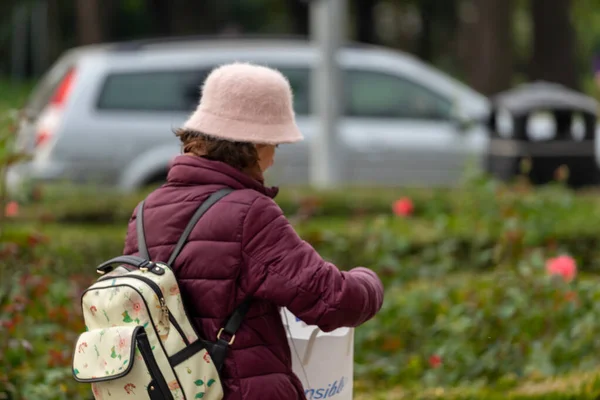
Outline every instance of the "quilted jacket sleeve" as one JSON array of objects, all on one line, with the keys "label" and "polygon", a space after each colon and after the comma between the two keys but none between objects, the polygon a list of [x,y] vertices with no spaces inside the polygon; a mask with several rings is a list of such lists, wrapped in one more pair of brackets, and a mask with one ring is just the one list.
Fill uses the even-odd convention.
[{"label": "quilted jacket sleeve", "polygon": [[359,267],[347,272],[340,271],[336,266],[323,260],[311,246],[300,238],[274,201],[265,197],[260,197],[252,205],[245,219],[242,236],[242,251],[248,268],[245,283],[246,289],[256,297],[265,299],[288,309],[307,324],[316,325],[322,330],[327,332],[342,327],[355,327],[369,320],[380,310],[383,300],[383,286],[376,274],[367,268]]}]

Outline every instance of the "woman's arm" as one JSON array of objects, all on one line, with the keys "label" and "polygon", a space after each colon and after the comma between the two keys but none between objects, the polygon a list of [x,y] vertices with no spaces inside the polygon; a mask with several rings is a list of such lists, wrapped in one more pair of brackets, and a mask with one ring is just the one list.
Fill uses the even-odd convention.
[{"label": "woman's arm", "polygon": [[242,278],[242,287],[256,297],[264,299],[287,308],[296,316],[307,324],[316,325],[323,331],[331,331],[340,327],[355,327],[369,320],[380,310],[383,300],[383,286],[376,274],[368,269],[359,267],[347,272],[340,271],[336,266],[323,260],[313,248],[299,237],[274,201],[265,197],[260,197],[251,206],[245,219],[242,236],[242,251],[248,269]]}]

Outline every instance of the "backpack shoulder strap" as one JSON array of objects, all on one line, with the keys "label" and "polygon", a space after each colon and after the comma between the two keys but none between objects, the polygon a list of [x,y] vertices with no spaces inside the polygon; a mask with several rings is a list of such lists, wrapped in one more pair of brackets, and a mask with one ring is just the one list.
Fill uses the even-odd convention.
[{"label": "backpack shoulder strap", "polygon": [[230,316],[227,321],[225,325],[219,333],[217,338],[221,340],[221,335],[223,332],[233,337],[235,336],[235,334],[240,327],[250,307],[252,299],[251,297],[248,297],[238,306]]},{"label": "backpack shoulder strap", "polygon": [[[190,220],[171,255],[167,264],[171,266],[183,248],[187,241],[191,232],[200,219],[208,210],[211,207],[221,199],[235,190],[230,188],[226,188],[218,191],[209,196],[209,198],[201,204]],[[224,328],[219,333],[219,338],[221,341],[221,333],[224,332],[230,335],[234,336],[241,325],[250,307],[252,299],[249,297],[241,304],[234,311],[227,321]]]},{"label": "backpack shoulder strap", "polygon": [[226,188],[218,191],[209,196],[207,200],[202,203],[192,217],[178,241],[176,246],[169,258],[167,265],[172,266],[174,262],[186,243],[192,230],[200,219],[206,212],[211,207],[222,198],[235,190],[230,188]]},{"label": "backpack shoulder strap", "polygon": [[144,199],[138,206],[136,218],[136,227],[138,246],[138,250],[141,257],[147,260],[150,260],[150,256],[148,251],[146,242],[145,238],[143,218],[143,209],[145,201]]}]

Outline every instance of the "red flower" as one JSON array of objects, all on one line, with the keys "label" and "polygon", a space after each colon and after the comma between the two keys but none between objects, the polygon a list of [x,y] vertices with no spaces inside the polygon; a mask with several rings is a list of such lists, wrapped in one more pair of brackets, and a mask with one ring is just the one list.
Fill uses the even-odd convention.
[{"label": "red flower", "polygon": [[17,202],[15,201],[11,201],[5,205],[5,216],[10,217],[14,217],[18,215],[19,213],[19,206]]},{"label": "red flower", "polygon": [[414,207],[413,203],[411,199],[406,197],[404,197],[399,199],[393,203],[393,211],[395,215],[404,217],[412,215],[413,211],[414,211]]},{"label": "red flower", "polygon": [[436,355],[433,355],[429,357],[429,364],[431,368],[439,368],[442,364],[442,359],[440,356]]},{"label": "red flower", "polygon": [[87,342],[82,342],[78,347],[78,353],[85,353],[85,348],[89,347],[88,346]]},{"label": "red flower", "polygon": [[135,396],[135,392],[132,390],[136,388],[136,387],[133,383],[129,383],[124,386],[124,389],[128,395],[130,394],[134,394]]},{"label": "red flower", "polygon": [[16,310],[16,306],[13,302],[12,304],[7,304],[3,307],[3,311],[7,313],[12,313]]},{"label": "red flower", "polygon": [[132,306],[133,312],[135,315],[139,315],[139,314],[143,309],[141,302],[134,302]]},{"label": "red flower", "polygon": [[28,281],[31,279],[31,275],[27,273],[25,274],[24,274],[20,277],[19,282],[20,285],[23,286],[27,285]]},{"label": "red flower", "polygon": [[0,327],[7,328],[8,330],[12,332],[14,330],[15,326],[16,325],[14,320],[4,320],[0,321]]},{"label": "red flower", "polygon": [[573,280],[577,273],[577,269],[575,261],[572,257],[568,256],[561,256],[547,260],[546,265],[546,269],[548,274],[561,276],[565,282],[569,282]]},{"label": "red flower", "polygon": [[48,240],[47,239],[46,237],[40,234],[36,233],[29,235],[27,239],[29,246],[33,247],[39,244],[44,243]]},{"label": "red flower", "polygon": [[50,349],[48,353],[49,358],[48,365],[50,367],[56,367],[62,365],[64,362],[64,354],[59,351],[54,349]]},{"label": "red flower", "polygon": [[15,243],[9,242],[10,243],[5,243],[3,247],[0,251],[0,257],[12,257],[16,256],[19,252],[19,245]]},{"label": "red flower", "polygon": [[118,337],[116,341],[116,346],[119,351],[120,352],[128,348],[129,347],[129,343],[127,342],[125,338],[119,337]]},{"label": "red flower", "polygon": [[568,291],[565,295],[564,297],[566,301],[571,302],[576,302],[578,299],[577,293],[573,291]]}]

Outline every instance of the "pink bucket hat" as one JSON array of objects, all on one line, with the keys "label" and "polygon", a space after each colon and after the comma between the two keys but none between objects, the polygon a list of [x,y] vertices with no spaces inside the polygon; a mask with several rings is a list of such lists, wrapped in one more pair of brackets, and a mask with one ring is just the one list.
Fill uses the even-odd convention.
[{"label": "pink bucket hat", "polygon": [[287,79],[277,70],[247,63],[234,63],[221,66],[213,70],[204,82],[202,96],[199,106],[185,123],[183,128],[203,133],[218,138],[240,142],[249,142],[259,144],[272,144],[293,143],[304,139],[297,126],[295,120],[291,87]]}]

